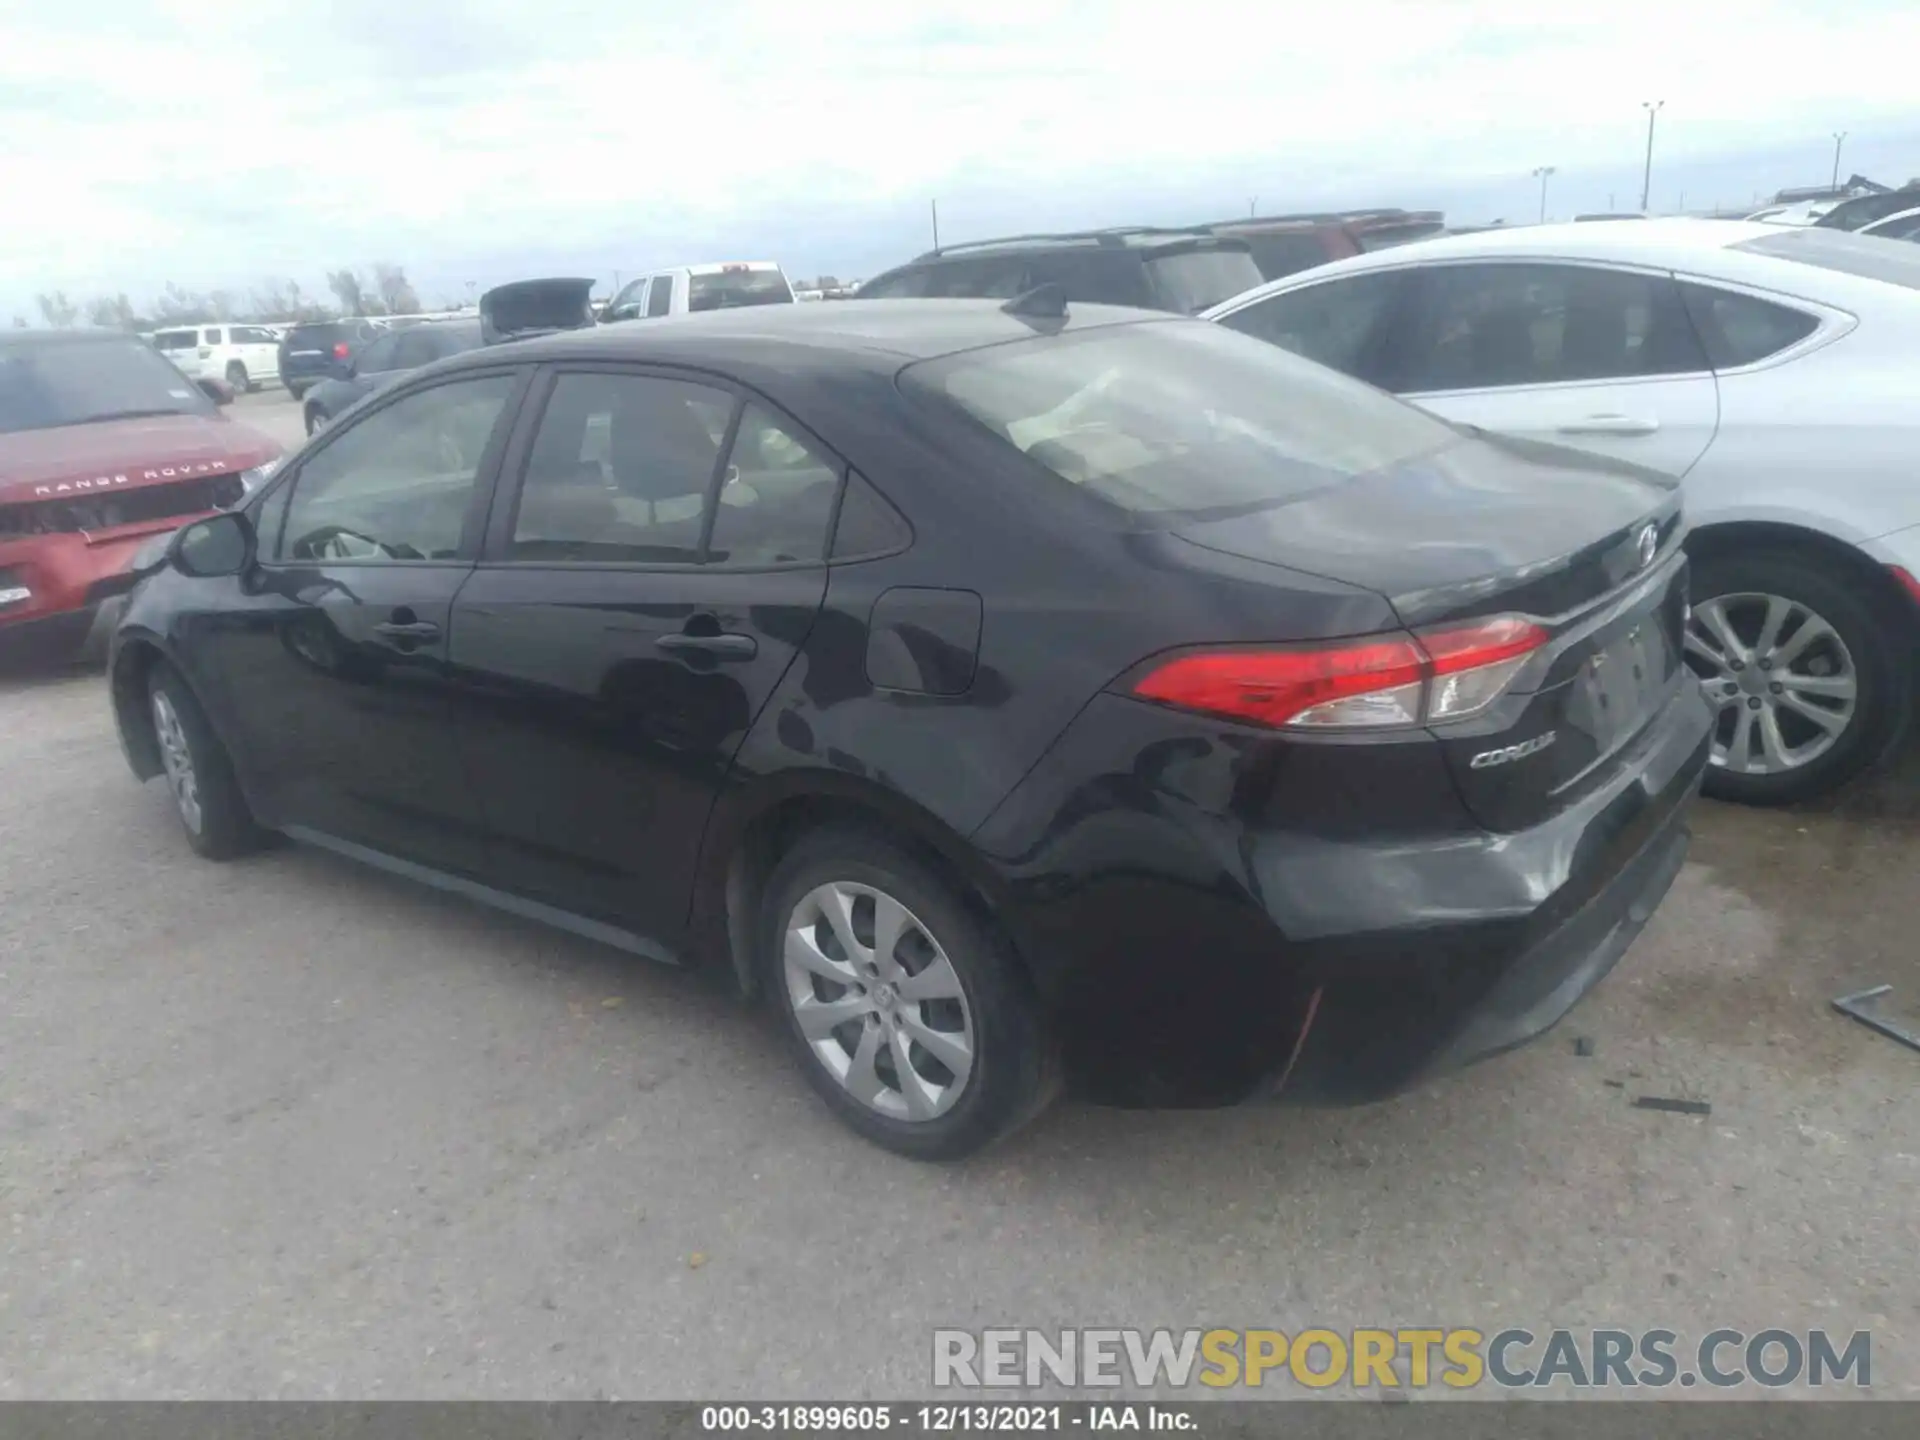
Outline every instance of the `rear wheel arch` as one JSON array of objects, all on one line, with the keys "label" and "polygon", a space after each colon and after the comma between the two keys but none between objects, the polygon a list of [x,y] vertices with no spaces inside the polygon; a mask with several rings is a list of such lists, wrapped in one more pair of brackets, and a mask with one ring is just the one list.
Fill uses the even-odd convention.
[{"label": "rear wheel arch", "polygon": [[760,977],[753,952],[767,883],[783,856],[806,834],[826,827],[867,831],[898,847],[949,884],[974,916],[993,928],[1026,969],[1026,961],[1001,917],[1002,887],[961,837],[909,800],[874,783],[834,774],[763,793],[728,816],[716,815],[696,881],[694,926],[728,954],[736,987],[749,998],[759,994]]},{"label": "rear wheel arch", "polygon": [[1698,562],[1735,553],[1786,552],[1827,565],[1839,576],[1857,583],[1874,607],[1891,623],[1914,619],[1912,603],[1889,570],[1850,542],[1808,527],[1769,521],[1734,521],[1698,527],[1688,535],[1683,545],[1691,560]]}]

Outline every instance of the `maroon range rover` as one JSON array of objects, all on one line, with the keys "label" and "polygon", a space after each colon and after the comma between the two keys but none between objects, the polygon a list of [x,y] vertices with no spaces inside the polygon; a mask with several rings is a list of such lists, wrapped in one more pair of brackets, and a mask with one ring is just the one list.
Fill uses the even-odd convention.
[{"label": "maroon range rover", "polygon": [[0,330],[0,656],[68,657],[84,651],[107,629],[132,581],[128,563],[144,541],[239,499],[269,475],[283,453],[276,442],[219,412],[232,394],[217,382],[196,383],[137,337],[113,332]]}]

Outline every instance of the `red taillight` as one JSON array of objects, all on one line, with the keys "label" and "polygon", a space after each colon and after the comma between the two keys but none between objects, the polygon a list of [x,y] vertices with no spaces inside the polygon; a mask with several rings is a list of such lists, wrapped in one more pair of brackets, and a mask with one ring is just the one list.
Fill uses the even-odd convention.
[{"label": "red taillight", "polygon": [[344,360],[350,357],[350,346],[345,342],[338,342],[334,345],[332,353],[335,359]]},{"label": "red taillight", "polygon": [[1530,654],[1549,639],[1545,629],[1521,617],[1507,616],[1420,633],[1377,636],[1323,646],[1206,651],[1177,656],[1151,670],[1133,686],[1133,694],[1142,699],[1271,726],[1321,729],[1370,728],[1459,719],[1483,711],[1501,695]]}]

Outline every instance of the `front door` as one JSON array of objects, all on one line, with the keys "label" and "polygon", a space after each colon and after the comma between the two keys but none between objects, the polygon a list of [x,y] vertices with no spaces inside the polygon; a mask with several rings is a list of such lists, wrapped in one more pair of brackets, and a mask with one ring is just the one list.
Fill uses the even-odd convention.
[{"label": "front door", "polygon": [[524,443],[523,484],[499,487],[482,562],[454,604],[451,661],[462,686],[461,730],[499,848],[498,871],[533,898],[635,931],[671,949],[682,939],[702,832],[737,749],[804,642],[824,597],[826,536],[842,469],[792,422],[713,383],[630,369],[582,369],[553,374],[540,419]]},{"label": "front door", "polygon": [[1668,273],[1542,262],[1427,265],[1417,270],[1416,290],[1386,361],[1389,388],[1455,422],[1589,451],[1683,477],[1703,455],[1718,429],[1717,384],[1676,282]]},{"label": "front door", "polygon": [[476,789],[453,740],[448,661],[453,601],[471,572],[498,450],[523,373],[505,370],[450,379],[402,395],[332,431],[259,506],[261,564],[244,584],[245,598],[197,648],[210,654],[236,756],[244,756],[249,790],[267,823],[312,831],[438,868],[477,873],[485,851]]}]

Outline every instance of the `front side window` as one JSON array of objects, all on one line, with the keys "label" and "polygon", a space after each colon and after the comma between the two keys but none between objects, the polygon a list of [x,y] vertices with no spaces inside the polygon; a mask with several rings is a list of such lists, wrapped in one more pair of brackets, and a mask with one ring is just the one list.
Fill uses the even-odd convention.
[{"label": "front side window", "polygon": [[907,367],[901,380],[908,392],[957,407],[1057,477],[1126,512],[1150,516],[1264,507],[1458,444],[1460,434],[1440,419],[1281,349],[1211,323],[1160,321],[1107,327],[997,346]]},{"label": "front side window", "polygon": [[222,343],[222,331],[218,329],[208,329],[203,332],[203,343],[209,346],[216,346]]},{"label": "front side window", "polygon": [[648,294],[646,314],[650,319],[670,314],[674,278],[671,274],[654,277]]},{"label": "front side window", "polygon": [[298,563],[423,561],[458,559],[464,525],[485,456],[517,382],[508,374],[453,381],[412,393],[334,431],[328,443],[303,464],[296,475],[277,557]]},{"label": "front side window", "polygon": [[1381,372],[1374,360],[1381,337],[1390,326],[1405,277],[1403,272],[1381,272],[1313,285],[1279,294],[1220,318],[1221,324],[1355,377],[1375,382]]},{"label": "front side window", "polygon": [[840,474],[837,463],[821,455],[765,406],[750,402],[742,412],[716,507],[706,562],[752,567],[823,560]]},{"label": "front side window", "polygon": [[558,376],[541,418],[526,468],[508,557],[518,561],[693,564],[698,560],[706,499],[714,479],[734,402],[730,391],[658,376],[568,372]]},{"label": "front side window", "polygon": [[[214,407],[203,393],[171,361],[131,336],[119,340],[57,339],[0,345],[0,434],[104,421],[176,414],[210,414]],[[182,347],[166,347],[174,354]]]},{"label": "front side window", "polygon": [[1668,276],[1554,263],[1432,265],[1417,271],[1423,317],[1405,348],[1396,347],[1391,379],[1396,391],[1425,392],[1624,379],[1703,372],[1709,368],[1673,281]]}]

